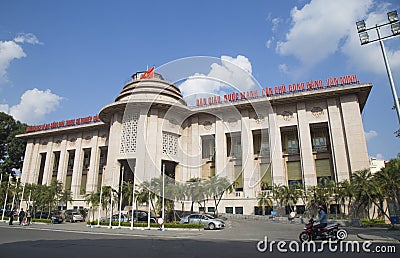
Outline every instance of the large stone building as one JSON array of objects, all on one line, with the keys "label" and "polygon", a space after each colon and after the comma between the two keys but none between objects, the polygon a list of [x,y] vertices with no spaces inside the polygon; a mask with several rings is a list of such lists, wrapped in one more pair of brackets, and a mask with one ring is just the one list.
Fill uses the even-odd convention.
[{"label": "large stone building", "polygon": [[[313,186],[325,178],[340,181],[349,178],[352,172],[370,167],[361,114],[373,84],[360,84],[355,76],[347,77],[344,83],[319,84],[277,89],[264,89],[247,93],[231,93],[222,98],[198,99],[196,107],[188,107],[178,87],[164,80],[159,73],[152,78],[140,80],[138,72],[124,87],[113,103],[102,108],[97,116],[58,122],[45,125],[28,127],[27,133],[19,136],[27,141],[21,180],[26,183],[49,184],[53,178],[61,181],[66,189],[71,190],[74,201],[67,208],[88,207],[83,198],[86,193],[98,191],[102,185],[118,189],[123,170],[124,181],[132,180],[134,173],[136,184],[159,176],[164,168],[165,174],[179,182],[185,182],[192,178],[227,177],[235,185],[235,192],[225,193],[217,211],[221,213],[250,214],[257,213],[257,194],[275,184],[284,185],[302,183],[307,186]],[[212,212],[215,208],[213,202],[207,202],[205,209]]]}]

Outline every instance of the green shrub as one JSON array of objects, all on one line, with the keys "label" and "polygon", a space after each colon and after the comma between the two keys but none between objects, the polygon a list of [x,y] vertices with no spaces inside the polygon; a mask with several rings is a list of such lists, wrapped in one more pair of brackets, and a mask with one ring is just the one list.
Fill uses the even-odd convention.
[{"label": "green shrub", "polygon": [[[166,228],[202,228],[205,227],[201,224],[180,224],[176,222],[172,222],[174,223],[165,223],[164,226]],[[146,227],[149,225],[145,222],[135,222],[134,225],[134,227]],[[131,222],[121,222],[121,226],[128,227],[132,226],[131,225]],[[89,225],[97,225],[98,221],[96,220],[95,220],[91,222],[89,221],[86,223]],[[154,228],[158,228],[160,227],[159,224],[155,223],[151,223],[150,226],[150,227]],[[100,222],[100,225],[105,226],[109,226],[109,222]],[[118,221],[114,221],[113,223],[112,221],[112,226],[119,226]]]},{"label": "green shrub", "polygon": [[381,225],[386,225],[385,220],[381,219],[361,219],[362,225],[365,226],[373,226],[378,225],[383,226]]}]

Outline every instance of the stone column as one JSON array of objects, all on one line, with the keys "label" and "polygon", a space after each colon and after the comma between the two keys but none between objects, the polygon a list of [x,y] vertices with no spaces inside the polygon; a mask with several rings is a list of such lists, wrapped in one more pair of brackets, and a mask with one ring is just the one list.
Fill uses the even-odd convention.
[{"label": "stone column", "polygon": [[217,175],[221,177],[227,177],[227,170],[226,168],[227,164],[227,145],[226,141],[225,130],[224,131],[225,126],[221,116],[217,117],[216,116],[215,129],[215,157],[216,175]]},{"label": "stone column", "polygon": [[32,158],[31,156],[32,161],[31,163],[29,177],[30,177],[27,182],[37,184],[38,172],[40,168],[40,151],[39,153],[40,148],[40,144],[39,142],[35,142],[33,147]]},{"label": "stone column", "polygon": [[95,131],[93,137],[92,135],[91,144],[91,150],[90,161],[89,170],[87,176],[87,183],[86,192],[96,192],[97,181],[97,177],[99,172],[99,167],[100,149],[98,145],[98,131]]},{"label": "stone column", "polygon": [[272,112],[269,116],[269,126],[271,150],[272,175],[273,180],[273,184],[278,184],[287,185],[287,179],[285,167],[284,163],[284,159],[282,157],[282,149],[281,134],[279,126],[277,123],[276,113]]},{"label": "stone column", "polygon": [[358,100],[356,95],[346,95],[340,97],[344,129],[345,129],[345,137],[350,161],[351,171],[353,173],[357,171],[365,169],[369,169],[368,153],[367,150],[366,143],[360,110]]},{"label": "stone column", "polygon": [[34,158],[33,154],[34,150],[34,143],[33,139],[29,139],[27,142],[24,158],[24,159],[21,176],[21,181],[23,184],[30,183],[29,181],[29,177],[30,173],[33,173],[33,169],[32,167]]},{"label": "stone column", "polygon": [[104,181],[102,186],[113,186],[114,188],[119,185],[118,181],[119,175],[119,169],[120,165],[118,161],[118,158],[120,154],[121,138],[121,128],[122,124],[121,123],[122,119],[120,115],[116,112],[112,117],[110,123],[110,129],[108,141],[107,164],[103,177]]},{"label": "stone column", "polygon": [[244,185],[243,191],[244,193],[244,197],[255,197],[255,181],[253,176],[254,170],[254,160],[253,155],[254,153],[252,132],[250,128],[249,117],[248,110],[242,110],[241,113],[241,136],[242,158],[243,183]]},{"label": "stone column", "polygon": [[137,131],[137,139],[136,141],[137,147],[135,155],[136,157],[136,165],[135,169],[136,177],[139,178],[147,178],[147,171],[146,165],[147,165],[145,161],[147,156],[148,156],[148,150],[146,144],[147,144],[146,140],[147,136],[146,130],[147,126],[147,114],[149,110],[146,108],[141,108],[138,120]]},{"label": "stone column", "polygon": [[68,161],[67,141],[67,137],[65,136],[64,136],[61,143],[60,150],[60,158],[57,176],[57,180],[62,182],[63,184],[63,189],[65,189],[66,178]]},{"label": "stone column", "polygon": [[341,117],[341,113],[335,98],[327,99],[328,113],[328,119],[329,129],[331,144],[330,143],[334,164],[335,176],[337,181],[339,182],[349,178],[349,168],[347,160],[348,160],[346,151],[345,140],[343,132],[343,125]]},{"label": "stone column", "polygon": [[43,179],[42,184],[45,185],[50,185],[51,181],[53,164],[54,162],[54,158],[52,150],[53,142],[51,139],[47,144],[46,153],[46,159],[44,169]]},{"label": "stone column", "polygon": [[161,158],[160,157],[160,146],[162,152],[162,140],[160,140],[161,135],[160,129],[158,123],[158,109],[150,109],[150,114],[147,120],[146,126],[145,130],[146,136],[144,148],[143,153],[144,151],[146,155],[145,162],[145,173],[140,173],[139,170],[136,176],[140,182],[146,181],[150,181],[154,177],[159,177],[160,175]]},{"label": "stone column", "polygon": [[317,185],[317,180],[315,170],[315,164],[313,156],[312,149],[311,137],[310,128],[307,118],[305,102],[298,102],[297,105],[298,134],[300,149],[302,172],[304,180],[303,184],[307,186],[313,186]]},{"label": "stone column", "polygon": [[82,135],[81,135],[76,139],[75,144],[75,154],[74,161],[72,178],[71,187],[71,193],[74,199],[76,199],[80,194],[80,182],[82,173],[83,161],[82,140]]},{"label": "stone column", "polygon": [[193,116],[192,118],[191,133],[191,150],[190,152],[191,156],[191,160],[190,165],[192,166],[190,170],[190,172],[189,179],[194,178],[201,178],[201,156],[202,158],[201,151],[201,139],[199,133],[199,121],[198,116]]}]

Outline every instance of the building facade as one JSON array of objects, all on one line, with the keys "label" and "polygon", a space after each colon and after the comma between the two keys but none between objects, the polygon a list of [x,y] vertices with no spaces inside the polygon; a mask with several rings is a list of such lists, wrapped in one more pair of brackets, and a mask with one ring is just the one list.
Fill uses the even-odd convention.
[{"label": "building facade", "polygon": [[[235,191],[225,193],[218,208],[218,213],[257,214],[257,196],[260,192],[269,190],[273,184],[287,185],[300,183],[306,186],[313,186],[326,179],[341,181],[349,178],[352,172],[370,168],[361,114],[373,84],[361,84],[357,81],[313,88],[271,92],[267,89],[258,92],[229,94],[223,98],[199,99],[196,107],[188,107],[178,87],[164,80],[161,75],[155,74],[153,78],[139,79],[139,72],[124,87],[113,103],[102,108],[97,116],[58,122],[41,126],[28,127],[26,134],[20,135],[27,143],[21,179],[23,183],[49,184],[54,179],[61,181],[65,189],[71,190],[74,201],[67,208],[88,207],[83,198],[87,193],[99,191],[101,186],[111,186],[118,190],[121,181],[135,180],[136,185],[160,176],[163,170],[168,177],[181,183],[194,178],[208,179],[213,176],[226,177],[234,184]],[[215,209],[214,202],[206,202],[204,209],[211,212]]]}]

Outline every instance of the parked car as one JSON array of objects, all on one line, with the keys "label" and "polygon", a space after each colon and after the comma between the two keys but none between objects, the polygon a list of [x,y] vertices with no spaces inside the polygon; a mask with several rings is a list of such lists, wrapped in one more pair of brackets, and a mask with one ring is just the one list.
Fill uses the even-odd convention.
[{"label": "parked car", "polygon": [[83,217],[78,211],[72,210],[69,210],[65,211],[65,221],[67,222],[71,222],[71,223],[79,221],[81,222],[83,221]]},{"label": "parked car", "polygon": [[51,219],[51,223],[56,224],[62,223],[64,221],[62,217],[58,214],[52,213],[50,213],[46,211],[39,211],[34,214],[34,218],[40,218]]},{"label": "parked car", "polygon": [[[134,222],[147,222],[148,220],[148,213],[147,211],[139,210],[134,210],[133,216]],[[150,223],[157,223],[157,218],[151,215],[150,216]],[[132,213],[132,211],[129,211],[129,219],[131,219]]]},{"label": "parked car", "polygon": [[192,214],[182,218],[181,219],[179,223],[181,224],[185,224],[189,223],[194,224],[203,224],[205,228],[213,230],[214,229],[220,229],[225,228],[225,223],[223,220],[217,219],[207,214]]},{"label": "parked car", "polygon": [[[128,222],[130,221],[129,217],[125,214],[121,214],[121,222]],[[112,222],[118,222],[119,220],[119,214],[116,214],[112,215]],[[109,224],[110,218],[108,217],[102,217],[101,219],[100,217],[100,222],[108,222]]]}]

